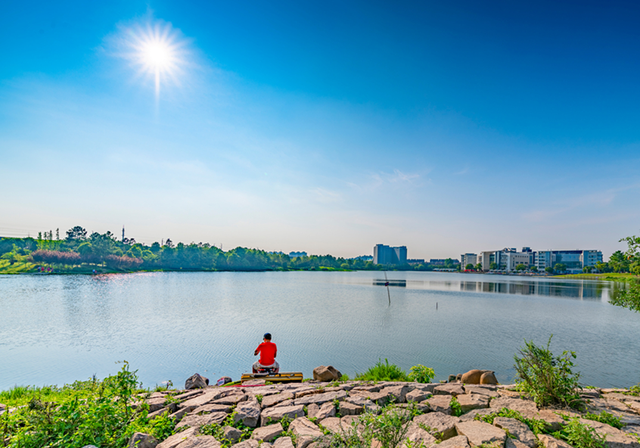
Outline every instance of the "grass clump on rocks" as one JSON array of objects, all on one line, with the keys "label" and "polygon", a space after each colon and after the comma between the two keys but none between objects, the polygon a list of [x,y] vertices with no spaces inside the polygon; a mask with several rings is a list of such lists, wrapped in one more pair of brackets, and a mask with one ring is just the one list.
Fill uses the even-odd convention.
[{"label": "grass clump on rocks", "polygon": [[362,374],[356,374],[355,379],[361,381],[409,381],[407,373],[395,364],[390,364],[386,358],[384,364],[380,359],[377,363]]}]

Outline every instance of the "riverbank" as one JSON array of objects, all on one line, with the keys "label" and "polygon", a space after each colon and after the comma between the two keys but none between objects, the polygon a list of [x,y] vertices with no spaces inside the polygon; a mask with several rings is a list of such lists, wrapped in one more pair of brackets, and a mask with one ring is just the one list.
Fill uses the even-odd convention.
[{"label": "riverbank", "polygon": [[[103,448],[132,446],[152,448],[226,447],[243,448],[390,447],[470,448],[475,447],[514,448],[640,448],[640,399],[636,390],[588,388],[578,390],[583,403],[581,409],[540,406],[512,385],[484,385],[480,384],[352,381],[321,382],[312,380],[302,383],[273,385],[255,380],[251,385],[226,387],[210,386],[192,390],[157,390],[153,392],[139,392],[123,387],[132,377],[124,374],[106,388],[108,392],[100,402],[103,415],[83,416],[93,405],[93,398],[87,391],[92,384],[80,384],[84,406],[76,403],[74,432],[68,434],[64,446],[81,447],[90,444]],[[6,446],[43,446],[30,443],[54,442],[55,437],[64,435],[62,425],[55,429],[41,417],[46,413],[53,424],[61,412],[69,416],[68,401],[58,404],[36,401],[23,408],[10,408],[0,411],[0,432]],[[108,417],[122,419],[126,424],[123,429],[110,424]],[[105,435],[104,429],[112,430],[111,439]]]}]

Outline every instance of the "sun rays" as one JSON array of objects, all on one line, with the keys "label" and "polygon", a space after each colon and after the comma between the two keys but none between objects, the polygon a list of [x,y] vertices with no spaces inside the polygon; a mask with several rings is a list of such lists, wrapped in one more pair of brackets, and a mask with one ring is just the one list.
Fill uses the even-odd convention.
[{"label": "sun rays", "polygon": [[154,83],[156,101],[159,100],[161,86],[169,84],[180,85],[180,78],[183,74],[186,63],[187,50],[186,46],[187,42],[178,31],[174,30],[170,23],[162,22],[150,23],[143,26],[137,26],[125,29],[124,50],[124,55],[136,70],[136,76]]}]

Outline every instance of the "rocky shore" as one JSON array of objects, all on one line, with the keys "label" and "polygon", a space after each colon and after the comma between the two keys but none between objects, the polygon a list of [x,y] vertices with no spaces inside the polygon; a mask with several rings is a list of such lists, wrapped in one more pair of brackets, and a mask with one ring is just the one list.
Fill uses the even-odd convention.
[{"label": "rocky shore", "polygon": [[[583,413],[572,409],[538,408],[534,402],[521,396],[512,385],[472,385],[459,382],[441,383],[334,381],[330,382],[309,381],[304,383],[271,385],[259,384],[240,386],[210,386],[194,390],[156,392],[141,398],[149,405],[150,418],[168,414],[182,430],[159,443],[145,434],[135,434],[129,446],[140,448],[220,448],[224,439],[235,448],[320,448],[328,445],[332,435],[357,429],[359,416],[365,412],[376,413],[386,412],[391,404],[396,411],[418,410],[409,423],[401,447],[471,448],[489,446],[507,448],[571,448],[569,444],[548,434],[535,435],[527,425],[514,418],[496,417],[491,424],[478,419],[505,409],[516,411],[524,418],[542,421],[548,432],[560,430],[567,422],[566,417],[574,418],[604,437],[607,448],[640,448],[640,397],[629,395],[625,389],[584,389],[580,391],[586,406]],[[587,413],[598,414],[603,411],[618,417],[624,426],[620,429],[607,424],[585,418]],[[220,426],[225,436],[201,435],[201,429],[214,423]],[[234,426],[247,427],[244,433]]]}]

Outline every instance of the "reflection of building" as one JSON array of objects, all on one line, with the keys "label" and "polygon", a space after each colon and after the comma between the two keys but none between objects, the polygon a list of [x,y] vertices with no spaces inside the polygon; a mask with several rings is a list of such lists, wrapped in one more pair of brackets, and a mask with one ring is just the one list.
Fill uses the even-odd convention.
[{"label": "reflection of building", "polygon": [[593,250],[550,250],[548,251],[540,251],[536,253],[535,260],[535,265],[539,270],[543,270],[548,267],[554,267],[558,264],[564,264],[567,271],[580,272],[587,266],[595,266],[595,264],[603,260],[601,251]]},{"label": "reflection of building", "polygon": [[374,248],[374,252],[373,259],[374,264],[407,264],[407,250],[406,246],[392,247],[385,245],[381,244],[377,244]]},{"label": "reflection of building", "polygon": [[535,281],[524,280],[520,281],[496,282],[492,281],[483,282],[479,281],[460,281],[460,291],[525,295],[534,295],[558,297],[581,299],[600,300],[603,294],[603,285],[598,283],[590,282],[557,282]]},{"label": "reflection of building", "polygon": [[475,267],[477,263],[477,254],[471,253],[461,254],[461,269],[465,269],[467,265],[471,264]]}]

